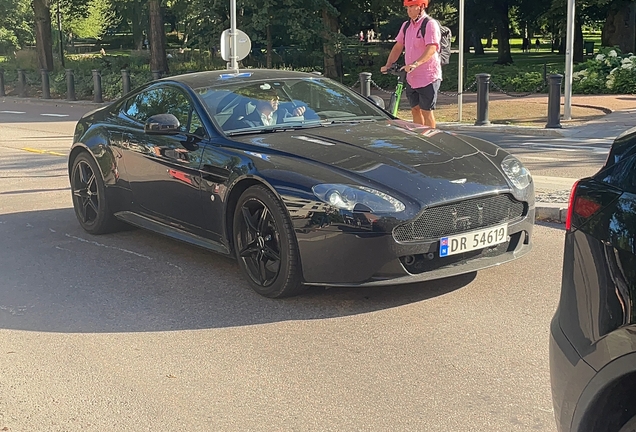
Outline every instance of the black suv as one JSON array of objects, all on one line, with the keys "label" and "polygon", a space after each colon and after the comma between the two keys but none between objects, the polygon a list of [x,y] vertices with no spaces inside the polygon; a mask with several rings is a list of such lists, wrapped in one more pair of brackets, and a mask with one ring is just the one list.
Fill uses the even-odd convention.
[{"label": "black suv", "polygon": [[553,400],[557,424],[560,432],[632,432],[636,431],[636,127],[617,138],[613,144],[607,162],[596,175],[581,180],[573,187],[570,199],[566,229],[561,297],[558,308],[551,324],[550,363]]}]

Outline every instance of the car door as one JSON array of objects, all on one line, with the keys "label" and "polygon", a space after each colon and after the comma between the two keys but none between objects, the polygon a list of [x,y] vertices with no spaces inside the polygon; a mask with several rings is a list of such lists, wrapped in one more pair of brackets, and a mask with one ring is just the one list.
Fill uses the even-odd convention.
[{"label": "car door", "polygon": [[[128,120],[122,134],[124,160],[136,209],[140,212],[148,215],[155,219],[190,230],[202,227],[203,221],[200,186],[201,182],[200,167],[206,135],[201,119],[187,94],[177,86],[165,85],[150,88],[130,99],[122,108],[122,114]],[[144,133],[144,124],[148,118],[157,114],[173,114],[181,123],[181,133],[174,135],[152,135]]]}]

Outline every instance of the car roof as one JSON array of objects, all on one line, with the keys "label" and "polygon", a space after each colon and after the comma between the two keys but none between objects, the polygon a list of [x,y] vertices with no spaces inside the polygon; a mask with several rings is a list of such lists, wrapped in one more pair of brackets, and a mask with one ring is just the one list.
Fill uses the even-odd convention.
[{"label": "car roof", "polygon": [[224,69],[225,70],[217,70],[191,73],[163,78],[161,81],[174,81],[182,83],[194,89],[205,87],[212,87],[241,82],[247,83],[257,81],[276,79],[316,78],[321,76],[317,74],[293,71],[269,69],[247,69],[239,70],[238,74],[233,71]]}]

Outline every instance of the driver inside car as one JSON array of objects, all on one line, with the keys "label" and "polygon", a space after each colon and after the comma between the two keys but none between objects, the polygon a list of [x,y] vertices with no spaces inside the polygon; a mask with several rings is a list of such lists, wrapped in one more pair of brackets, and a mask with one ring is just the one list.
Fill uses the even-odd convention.
[{"label": "driver inside car", "polygon": [[[245,113],[239,113],[228,120],[228,126],[231,125],[230,129],[240,129],[254,127],[269,126],[283,123],[290,120],[304,120],[303,116],[306,110],[305,106],[296,106],[291,112],[285,108],[279,106],[279,97],[277,91],[270,84],[266,83],[257,86],[236,91],[253,99],[246,106]],[[253,106],[253,110],[248,109]],[[224,126],[224,130],[229,128]]]}]

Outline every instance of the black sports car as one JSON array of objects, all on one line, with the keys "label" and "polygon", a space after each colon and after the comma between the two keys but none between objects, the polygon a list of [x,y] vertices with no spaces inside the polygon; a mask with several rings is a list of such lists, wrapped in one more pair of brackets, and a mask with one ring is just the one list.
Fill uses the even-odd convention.
[{"label": "black sports car", "polygon": [[265,297],[292,295],[308,285],[335,286],[384,285],[422,281],[471,272],[518,258],[530,250],[534,216],[534,190],[531,175],[518,160],[490,142],[419,126],[396,119],[369,100],[338,83],[315,74],[269,70],[245,70],[237,73],[214,71],[189,74],[154,81],[106,107],[85,115],[77,124],[68,165],[76,214],[83,229],[95,235],[113,230],[121,221],[236,257],[252,288]]},{"label": "black sports car", "polygon": [[566,228],[561,298],[551,325],[550,362],[553,399],[558,430],[562,432],[583,432],[594,431],[617,432],[636,432],[636,129],[626,133],[615,140],[606,163],[596,175],[580,180],[572,189]]}]

